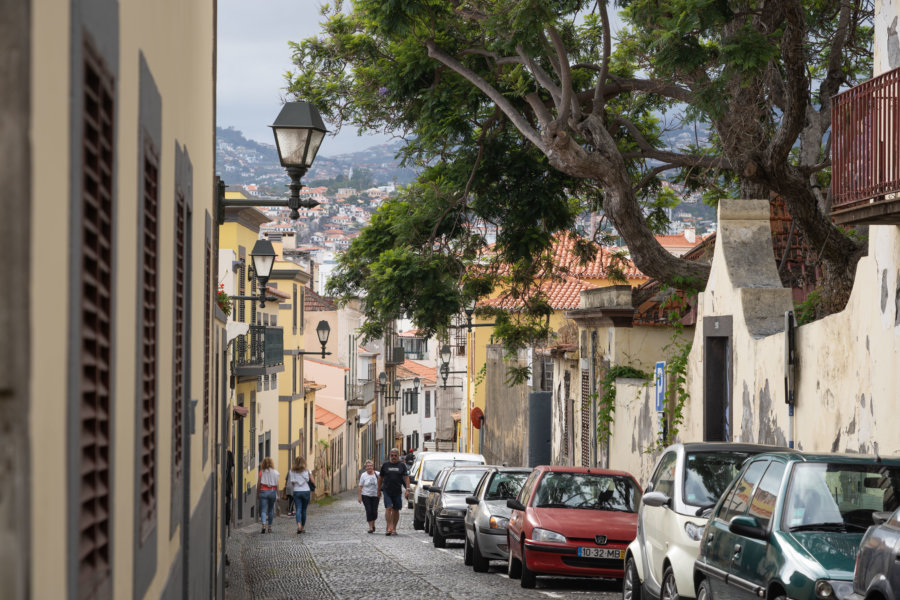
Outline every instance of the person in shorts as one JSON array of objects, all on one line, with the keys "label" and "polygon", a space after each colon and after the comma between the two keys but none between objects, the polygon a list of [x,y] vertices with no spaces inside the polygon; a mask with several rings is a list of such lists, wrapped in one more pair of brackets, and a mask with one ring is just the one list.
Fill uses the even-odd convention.
[{"label": "person in shorts", "polygon": [[396,448],[392,448],[389,453],[389,461],[383,464],[379,473],[377,488],[378,497],[384,496],[386,531],[385,536],[396,535],[396,529],[399,519],[399,514],[404,498],[408,497],[409,489],[409,472],[406,464],[400,460],[400,451]]}]

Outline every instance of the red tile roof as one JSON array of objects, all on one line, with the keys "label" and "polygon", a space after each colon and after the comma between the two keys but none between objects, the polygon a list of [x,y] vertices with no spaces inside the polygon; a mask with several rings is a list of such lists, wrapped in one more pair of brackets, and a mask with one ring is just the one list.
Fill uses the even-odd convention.
[{"label": "red tile roof", "polygon": [[413,329],[398,333],[397,335],[401,337],[420,337],[422,333],[422,329]]},{"label": "red tile roof", "polygon": [[434,385],[436,382],[436,368],[425,366],[410,360],[405,360],[402,364],[397,366],[396,371],[396,379],[412,379],[418,376],[424,385]]},{"label": "red tile roof", "polygon": [[[608,279],[608,272],[611,266],[616,265],[609,248],[603,248],[596,244],[597,250],[594,260],[586,264],[579,264],[579,258],[574,251],[577,235],[570,233],[557,234],[552,251],[557,260],[556,267],[562,270],[567,270],[568,274],[577,277],[592,279]],[[624,276],[629,280],[638,279],[645,280],[649,278],[636,268],[629,258],[620,263]]]},{"label": "red tile roof", "polygon": [[331,300],[323,296],[318,294],[308,287],[305,289],[304,306],[304,311],[333,311],[337,310],[336,304]]},{"label": "red tile roof", "polygon": [[315,420],[316,424],[327,426],[328,428],[333,430],[338,428],[346,422],[346,419],[325,409],[318,404],[315,404]]},{"label": "red tile roof", "polygon": [[[545,295],[550,306],[555,310],[570,310],[577,309],[580,304],[580,294],[582,290],[600,287],[583,279],[567,276],[563,276],[557,279],[543,282],[539,289]],[[479,306],[490,306],[510,310],[521,309],[524,305],[524,300],[502,295],[497,297],[484,300],[478,303]]]}]

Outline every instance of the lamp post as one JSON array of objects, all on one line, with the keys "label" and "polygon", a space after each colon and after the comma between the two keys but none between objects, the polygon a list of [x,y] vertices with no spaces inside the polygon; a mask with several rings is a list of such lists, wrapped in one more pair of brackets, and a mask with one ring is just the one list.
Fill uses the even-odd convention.
[{"label": "lamp post", "polygon": [[456,386],[448,386],[447,383],[448,376],[451,374],[464,374],[468,371],[450,371],[449,363],[451,356],[451,350],[448,344],[444,344],[441,349],[440,354],[441,365],[440,368],[440,373],[442,377],[442,389],[445,389],[449,387],[463,387],[462,385]]},{"label": "lamp post", "polygon": [[254,199],[225,199],[224,184],[220,182],[217,209],[219,226],[224,223],[225,207],[283,206],[291,208],[290,219],[295,220],[299,218],[298,208],[313,208],[320,203],[309,199],[300,199],[299,192],[302,187],[300,181],[311,166],[327,131],[318,111],[314,105],[301,101],[285,103],[271,127],[273,131],[281,165],[285,168],[291,180],[289,185],[290,197],[286,200]]},{"label": "lamp post", "polygon": [[325,320],[320,320],[316,328],[317,337],[321,345],[321,351],[297,351],[297,355],[314,355],[321,354],[323,360],[327,355],[331,355],[331,352],[326,352],[326,347],[330,333],[330,324]]},{"label": "lamp post", "polygon": [[272,299],[266,295],[266,286],[267,282],[270,277],[276,254],[272,245],[268,240],[260,239],[255,244],[251,254],[252,263],[248,274],[248,278],[251,282],[255,276],[261,289],[258,296],[247,296],[241,295],[229,296],[234,300],[245,300],[260,301],[260,307],[265,307],[265,300]]}]

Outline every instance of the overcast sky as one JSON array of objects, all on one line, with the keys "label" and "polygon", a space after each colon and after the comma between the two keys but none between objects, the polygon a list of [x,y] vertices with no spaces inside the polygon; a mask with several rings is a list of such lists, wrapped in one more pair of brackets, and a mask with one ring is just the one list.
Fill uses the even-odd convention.
[{"label": "overcast sky", "polygon": [[[317,34],[320,29],[319,0],[218,0],[218,46],[217,125],[224,127],[231,126],[241,131],[247,138],[270,144],[274,143],[273,133],[269,127],[279,112],[285,93],[284,73],[291,69],[289,41],[297,41]],[[388,141],[386,136],[367,135],[359,138],[355,130],[345,129],[339,135],[325,138],[319,154],[327,156],[355,151]]]}]

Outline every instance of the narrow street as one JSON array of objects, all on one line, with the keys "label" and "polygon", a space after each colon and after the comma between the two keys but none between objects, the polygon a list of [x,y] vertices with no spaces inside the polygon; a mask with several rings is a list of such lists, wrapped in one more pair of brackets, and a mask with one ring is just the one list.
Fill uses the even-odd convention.
[{"label": "narrow street", "polygon": [[297,536],[294,517],[276,516],[272,534],[262,535],[257,524],[233,531],[228,541],[229,565],[226,569],[226,599],[315,598],[443,599],[486,598],[621,598],[620,585],[618,581],[565,578],[539,578],[536,590],[523,590],[518,582],[507,579],[505,563],[493,562],[490,573],[479,574],[463,564],[463,543],[452,539],[446,549],[435,549],[426,533],[412,530],[411,510],[403,508],[398,536],[385,536],[382,506],[375,534],[367,534],[362,506],[357,503],[354,492],[338,495],[338,500],[326,506],[310,505],[306,533]]}]

